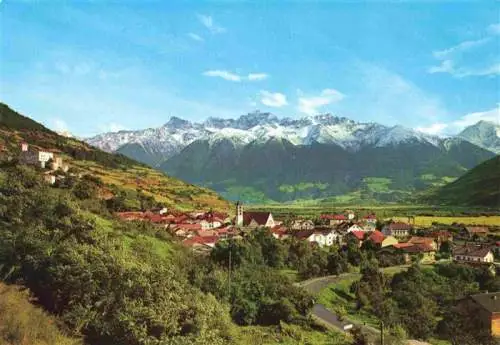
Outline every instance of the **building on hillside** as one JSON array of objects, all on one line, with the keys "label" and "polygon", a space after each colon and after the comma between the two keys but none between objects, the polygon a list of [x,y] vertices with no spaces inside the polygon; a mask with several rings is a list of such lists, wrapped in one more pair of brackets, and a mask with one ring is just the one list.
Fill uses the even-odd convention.
[{"label": "building on hillside", "polygon": [[465,245],[453,248],[453,260],[462,263],[477,264],[494,263],[494,256],[491,247],[492,246],[480,244],[465,244]]},{"label": "building on hillside", "polygon": [[439,249],[438,248],[437,244],[432,237],[426,237],[412,236],[408,241],[408,243],[411,243],[416,245],[421,244],[425,244],[431,247],[435,250]]},{"label": "building on hillside", "polygon": [[495,292],[493,293],[484,293],[472,295],[462,300],[458,305],[472,318],[478,320],[481,328],[489,333],[492,337],[499,338],[500,336],[500,292]]},{"label": "building on hillside", "polygon": [[[62,157],[55,154],[55,151],[51,150],[41,150],[35,147],[30,147],[28,143],[24,142],[21,145],[21,152],[19,158],[20,162],[24,164],[34,165],[43,168],[48,168],[52,170],[58,170],[60,169],[66,172],[69,170],[69,166],[63,163]],[[51,162],[50,167],[47,163]]]},{"label": "building on hillside", "polygon": [[393,236],[397,238],[402,238],[410,236],[412,228],[410,224],[405,223],[401,222],[393,222],[388,224],[383,227],[382,231],[385,236]]},{"label": "building on hillside", "polygon": [[314,221],[310,220],[301,219],[297,219],[293,221],[290,227],[290,229],[295,230],[313,230],[315,227]]}]

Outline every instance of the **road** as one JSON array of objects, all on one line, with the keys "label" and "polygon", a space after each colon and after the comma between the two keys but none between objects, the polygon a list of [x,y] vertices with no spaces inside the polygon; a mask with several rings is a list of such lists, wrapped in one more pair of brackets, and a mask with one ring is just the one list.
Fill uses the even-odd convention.
[{"label": "road", "polygon": [[[337,315],[329,310],[324,305],[318,304],[313,305],[312,314],[313,316],[329,326],[333,327],[345,332],[344,326],[349,323],[360,327],[366,331],[374,334],[378,334],[379,330],[370,326],[360,324],[347,319],[343,321],[339,321]],[[313,295],[317,294],[329,285],[340,281],[344,279],[360,278],[362,274],[356,273],[343,273],[343,274],[309,279],[295,284],[303,288]],[[400,265],[401,270],[410,266],[408,265]],[[394,270],[395,267],[390,267],[386,270]]]}]

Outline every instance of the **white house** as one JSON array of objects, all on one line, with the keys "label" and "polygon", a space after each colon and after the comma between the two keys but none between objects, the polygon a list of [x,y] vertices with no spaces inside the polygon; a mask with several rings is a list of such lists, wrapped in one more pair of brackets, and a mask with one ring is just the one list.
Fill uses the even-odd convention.
[{"label": "white house", "polygon": [[310,230],[304,231],[296,234],[297,238],[304,240],[317,243],[320,247],[327,246],[331,246],[341,241],[341,237],[336,231],[332,230],[327,230],[323,231],[319,230],[313,231],[315,230]]},{"label": "white house", "polygon": [[401,222],[395,222],[387,225],[382,229],[382,233],[386,236],[393,236],[397,238],[408,237],[411,233],[411,225]]},{"label": "white house", "polygon": [[458,247],[453,250],[453,257],[454,261],[466,263],[474,263],[478,264],[483,263],[494,263],[494,256],[492,251],[490,247],[483,245],[478,245],[471,244]]},{"label": "white house", "polygon": [[218,228],[222,226],[222,221],[218,220],[219,219],[207,220],[205,219],[201,221],[198,223],[202,226],[201,227],[203,230],[212,229]]},{"label": "white house", "polygon": [[354,231],[365,231],[365,229],[361,226],[358,224],[354,224],[350,226],[347,230],[348,233]]}]

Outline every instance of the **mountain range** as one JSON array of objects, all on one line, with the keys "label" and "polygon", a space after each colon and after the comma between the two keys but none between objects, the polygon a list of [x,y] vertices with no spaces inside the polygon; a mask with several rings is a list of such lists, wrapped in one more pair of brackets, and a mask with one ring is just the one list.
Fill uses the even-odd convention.
[{"label": "mountain range", "polygon": [[118,152],[155,167],[179,178],[214,189],[229,199],[240,199],[249,202],[287,201],[301,199],[334,198],[338,201],[399,201],[406,198],[414,192],[432,186],[442,185],[455,179],[474,166],[494,156],[499,149],[498,126],[485,121],[467,128],[456,137],[444,138],[428,135],[400,126],[387,126],[376,123],[363,123],[327,114],[294,119],[277,117],[270,113],[254,112],[235,119],[210,118],[200,123],[194,123],[175,117],[159,128],[102,134],[86,140],[90,144],[111,152]]}]

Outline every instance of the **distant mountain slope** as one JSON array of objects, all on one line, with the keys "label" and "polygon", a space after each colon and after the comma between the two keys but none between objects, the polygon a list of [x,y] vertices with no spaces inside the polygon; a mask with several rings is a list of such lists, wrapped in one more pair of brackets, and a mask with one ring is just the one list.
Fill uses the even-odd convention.
[{"label": "distant mountain slope", "polygon": [[284,139],[271,139],[264,143],[254,142],[244,146],[239,146],[228,140],[213,142],[206,140],[195,141],[179,153],[162,164],[160,168],[174,176],[181,176],[192,183],[209,186],[229,199],[241,199],[247,202],[278,201],[289,201],[299,199],[322,198],[357,193],[359,200],[400,201],[415,191],[423,190],[431,186],[441,185],[461,175],[470,168],[493,156],[492,153],[460,139],[453,139],[436,146],[430,143],[414,140],[399,144],[379,147],[375,146],[364,147],[354,152],[346,150],[339,145],[315,143],[308,145],[295,145]]},{"label": "distant mountain slope", "polygon": [[72,167],[84,173],[89,173],[102,179],[106,184],[106,192],[111,193],[117,188],[134,192],[139,191],[168,206],[187,210],[192,209],[228,209],[229,203],[209,189],[195,186],[170,177],[158,171],[154,170],[123,155],[104,152],[76,139],[61,136],[29,118],[19,114],[4,104],[0,102],[0,159],[16,158],[20,151],[20,142],[25,141],[31,145],[46,149],[58,150]]},{"label": "distant mountain slope", "polygon": [[500,207],[500,156],[496,156],[470,170],[457,180],[439,189],[429,197],[427,197],[428,201],[456,205],[484,206],[493,207]]},{"label": "distant mountain slope", "polygon": [[467,127],[457,136],[464,139],[483,148],[487,149],[500,155],[500,125],[496,124],[492,122],[484,121],[480,121],[474,125]]}]

